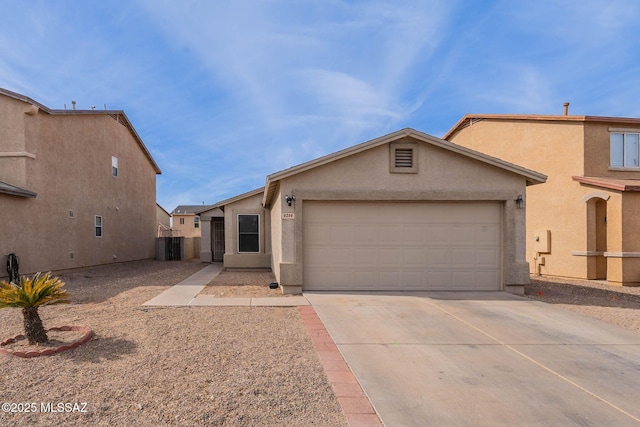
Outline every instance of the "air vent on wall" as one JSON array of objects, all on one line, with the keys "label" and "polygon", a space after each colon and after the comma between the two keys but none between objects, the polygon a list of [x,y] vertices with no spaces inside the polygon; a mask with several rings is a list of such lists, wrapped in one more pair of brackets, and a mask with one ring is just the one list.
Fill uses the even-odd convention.
[{"label": "air vent on wall", "polygon": [[395,168],[413,168],[413,149],[409,148],[396,148],[395,151]]}]

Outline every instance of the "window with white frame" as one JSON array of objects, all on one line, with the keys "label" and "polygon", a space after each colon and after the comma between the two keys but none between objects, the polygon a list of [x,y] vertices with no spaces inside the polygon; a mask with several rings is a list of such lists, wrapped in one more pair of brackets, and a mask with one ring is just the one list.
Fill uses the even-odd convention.
[{"label": "window with white frame", "polygon": [[199,228],[200,224],[200,218],[197,216],[195,216],[194,219],[194,228]]},{"label": "window with white frame", "polygon": [[640,167],[640,133],[615,132],[610,134],[610,166],[616,168],[636,168]]},{"label": "window with white frame", "polygon": [[95,218],[95,236],[98,237],[102,237],[103,233],[103,227],[102,216],[96,215]]},{"label": "window with white frame", "polygon": [[119,176],[118,175],[118,158],[114,156],[112,156],[112,175],[115,177]]},{"label": "window with white frame", "polygon": [[180,218],[180,221],[179,221],[182,226],[183,224],[184,226],[185,222],[184,218]]},{"label": "window with white frame", "polygon": [[241,214],[237,216],[238,228],[238,253],[257,253],[260,251],[259,238],[259,215],[255,214]]}]

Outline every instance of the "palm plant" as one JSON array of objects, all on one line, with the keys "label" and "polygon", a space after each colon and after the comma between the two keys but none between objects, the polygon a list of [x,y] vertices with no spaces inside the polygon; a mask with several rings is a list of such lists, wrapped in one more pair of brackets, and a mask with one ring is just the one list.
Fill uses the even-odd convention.
[{"label": "palm plant", "polygon": [[63,289],[64,283],[58,277],[52,277],[50,272],[41,276],[41,273],[37,273],[31,278],[21,277],[19,285],[0,280],[0,308],[5,308],[9,307],[22,308],[22,312],[24,320],[24,328],[29,344],[36,344],[45,343],[49,340],[38,313],[38,308],[42,306],[56,304],[69,303],[69,296],[67,291]]}]

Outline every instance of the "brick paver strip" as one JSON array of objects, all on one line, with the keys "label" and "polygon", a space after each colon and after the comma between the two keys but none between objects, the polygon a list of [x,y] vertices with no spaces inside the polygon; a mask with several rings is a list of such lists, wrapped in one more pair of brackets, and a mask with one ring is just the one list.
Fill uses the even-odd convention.
[{"label": "brick paver strip", "polygon": [[302,320],[311,338],[324,370],[344,413],[350,427],[378,427],[383,425],[368,398],[350,369],[312,306],[302,306],[298,308]]}]

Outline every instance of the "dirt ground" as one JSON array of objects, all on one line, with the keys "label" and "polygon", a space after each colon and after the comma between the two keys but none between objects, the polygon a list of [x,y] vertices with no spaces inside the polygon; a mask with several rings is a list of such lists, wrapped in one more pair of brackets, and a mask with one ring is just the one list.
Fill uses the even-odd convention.
[{"label": "dirt ground", "polygon": [[530,285],[525,287],[525,295],[529,298],[551,304],[614,324],[640,333],[640,287],[625,287],[610,285],[606,283],[595,281],[587,281],[547,277],[532,277]]},{"label": "dirt ground", "polygon": [[257,270],[223,270],[219,275],[215,277],[201,293],[223,298],[226,297],[249,297],[253,298],[272,297],[287,297],[292,295],[283,295],[281,288],[272,289],[268,288],[270,283],[275,283],[275,277],[271,271]]},{"label": "dirt ground", "polygon": [[[204,267],[198,262],[153,261],[149,260],[64,272],[60,275],[71,295],[72,304],[42,307],[39,312],[46,327],[76,325],[91,327],[96,336],[78,348],[53,355],[27,359],[0,354],[0,403],[8,403],[0,413],[1,426],[325,426],[345,426],[346,421],[296,308],[250,307],[142,307],[143,303]],[[0,340],[23,333],[21,309],[0,309]]]}]

